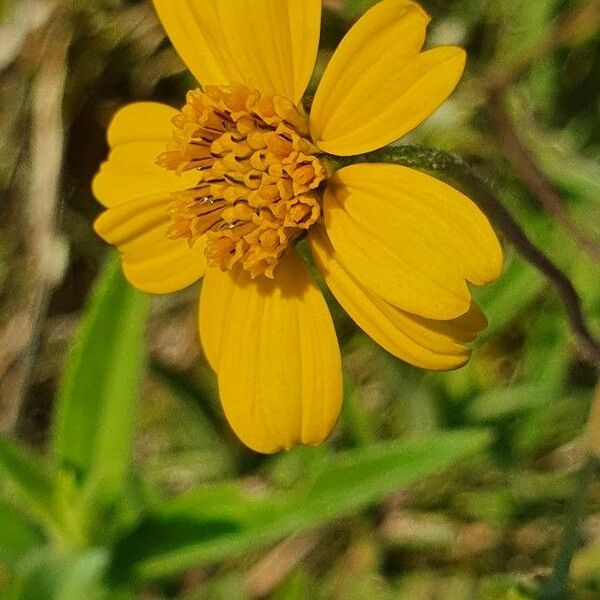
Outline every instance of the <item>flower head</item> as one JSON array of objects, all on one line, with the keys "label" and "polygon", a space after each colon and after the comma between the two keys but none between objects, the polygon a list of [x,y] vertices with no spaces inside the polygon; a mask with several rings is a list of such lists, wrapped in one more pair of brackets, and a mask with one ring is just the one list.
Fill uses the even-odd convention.
[{"label": "flower head", "polygon": [[204,278],[200,303],[200,334],[205,354],[218,375],[221,404],[235,432],[250,448],[268,453],[300,443],[317,445],[329,435],[339,415],[342,392],[340,355],[333,324],[322,295],[293,246],[307,234],[313,259],[336,298],[362,329],[389,352],[415,366],[438,370],[458,368],[470,358],[468,344],[486,324],[485,318],[471,299],[468,284],[482,285],[497,278],[503,266],[500,245],[485,215],[463,194],[426,174],[394,164],[355,164],[333,172],[328,155],[353,156],[383,147],[413,129],[446,99],[461,77],[466,56],[460,48],[444,46],[422,51],[429,16],[411,0],[382,0],[364,15],[347,34],[329,62],[307,116],[301,104],[317,55],[321,10],[321,0],[153,0],[171,41],[202,87],[189,92],[181,112],[157,103],[135,103],[116,114],[107,133],[112,152],[94,181],[94,194],[108,208],[95,223],[98,233],[122,252],[124,272],[134,286],[151,293],[170,293]]},{"label": "flower head", "polygon": [[186,105],[173,120],[175,133],[167,151],[158,158],[159,165],[179,173],[192,170],[199,179],[192,189],[174,193],[170,213],[173,223],[167,234],[173,239],[184,237],[192,244],[206,234],[206,257],[209,265],[228,270],[238,263],[254,277],[261,275],[273,278],[276,265],[292,243],[318,221],[321,212],[317,189],[326,176],[326,170],[317,157],[319,150],[308,138],[308,120],[288,99],[280,96],[262,95],[241,84],[229,86],[206,86],[204,91],[197,90],[189,92]]}]

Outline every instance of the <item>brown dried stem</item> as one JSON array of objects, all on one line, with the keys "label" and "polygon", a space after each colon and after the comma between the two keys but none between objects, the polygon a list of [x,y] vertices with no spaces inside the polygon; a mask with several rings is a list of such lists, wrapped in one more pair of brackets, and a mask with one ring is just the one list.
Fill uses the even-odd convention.
[{"label": "brown dried stem", "polygon": [[320,537],[318,533],[303,534],[293,535],[282,542],[271,551],[259,562],[251,568],[246,578],[245,587],[250,598],[263,598],[273,591],[285,578],[316,546]]},{"label": "brown dried stem", "polygon": [[56,10],[42,37],[39,67],[33,81],[32,94],[30,155],[31,173],[27,194],[23,206],[26,261],[26,276],[21,293],[21,309],[17,318],[28,326],[21,328],[21,338],[14,341],[14,347],[21,350],[6,378],[2,383],[3,401],[0,416],[0,431],[8,432],[17,425],[19,412],[26,393],[34,360],[41,325],[45,316],[51,291],[61,278],[64,267],[62,244],[56,232],[56,218],[60,196],[60,177],[62,165],[64,137],[62,107],[67,67],[66,63],[70,37],[66,17],[60,10]]}]

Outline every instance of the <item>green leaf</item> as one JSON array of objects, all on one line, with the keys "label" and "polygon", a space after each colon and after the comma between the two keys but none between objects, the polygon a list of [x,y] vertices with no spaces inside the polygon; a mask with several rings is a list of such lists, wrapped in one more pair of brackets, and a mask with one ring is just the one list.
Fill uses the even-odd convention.
[{"label": "green leaf", "polygon": [[307,570],[299,569],[293,572],[281,585],[273,594],[273,600],[303,600],[307,598],[314,597],[314,591],[312,594],[311,585],[311,580]]},{"label": "green leaf", "polygon": [[108,556],[105,550],[95,549],[83,554],[72,557],[63,557],[56,554],[49,549],[44,548],[25,557],[21,562],[5,593],[4,600],[72,600],[76,599],[97,600],[104,598],[102,586],[102,580],[108,561]]},{"label": "green leaf", "polygon": [[534,3],[524,3],[519,0],[511,0],[498,3],[496,7],[506,25],[502,30],[502,34],[498,40],[498,47],[496,62],[502,65],[510,65],[521,56],[530,52],[547,34],[548,28],[554,16],[558,0],[539,0]]},{"label": "green leaf", "polygon": [[597,232],[598,224],[597,219],[589,218],[597,215],[598,207],[597,200],[600,196],[600,177],[596,160],[582,156],[578,153],[572,138],[563,131],[549,131],[540,126],[539,120],[532,116],[529,102],[519,95],[513,93],[509,98],[509,106],[519,134],[542,168],[549,180],[565,193],[586,203],[588,221],[584,225],[595,227]]},{"label": "green leaf", "polygon": [[319,525],[329,520],[360,510],[391,492],[450,465],[454,462],[478,452],[489,443],[489,436],[480,430],[443,433],[423,439],[394,441],[337,454],[327,461],[318,461],[319,470],[297,487],[287,491],[257,498],[243,492],[233,483],[203,489],[175,500],[156,510],[138,525],[117,547],[113,564],[113,577],[122,580],[132,578],[153,579],[179,572],[193,565],[212,562],[266,545],[286,535]]},{"label": "green leaf", "polygon": [[55,525],[57,521],[53,502],[54,498],[54,487],[52,479],[37,460],[15,444],[0,435],[0,473],[8,484],[22,495],[27,509],[49,524]]},{"label": "green leaf", "polygon": [[530,265],[518,256],[512,256],[508,269],[497,281],[480,289],[475,290],[474,296],[485,312],[489,317],[489,324],[479,337],[479,343],[495,336],[501,331],[512,321],[525,311],[528,305],[539,295],[545,284],[543,277]]},{"label": "green leaf", "polygon": [[29,552],[43,543],[44,539],[40,530],[11,505],[5,502],[0,501],[0,561],[12,566],[25,554]]},{"label": "green leaf", "polygon": [[500,388],[487,390],[477,397],[467,409],[467,413],[470,418],[477,421],[488,422],[505,419],[525,410],[547,403],[549,398],[544,394],[545,388],[537,382],[527,382]]},{"label": "green leaf", "polygon": [[143,350],[143,339],[148,307],[148,298],[134,289],[122,278],[119,257],[114,255],[107,263],[93,292],[79,331],[68,356],[66,368],[60,389],[54,428],[54,451],[56,460],[64,476],[73,478],[75,487],[86,485],[94,501],[101,499],[103,503],[110,503],[121,492],[130,467],[135,420],[135,407],[141,375],[144,367]]},{"label": "green leaf", "polygon": [[102,594],[101,585],[105,570],[108,563],[108,554],[106,550],[102,549],[97,549],[89,552],[68,563],[62,573],[62,578],[55,595],[56,600],[71,600],[75,598],[89,599],[100,598]]}]

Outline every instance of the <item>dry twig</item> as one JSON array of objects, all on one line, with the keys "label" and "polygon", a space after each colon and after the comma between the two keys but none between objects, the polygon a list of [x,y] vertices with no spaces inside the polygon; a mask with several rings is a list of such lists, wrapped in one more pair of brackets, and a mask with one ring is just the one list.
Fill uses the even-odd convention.
[{"label": "dry twig", "polygon": [[16,426],[34,360],[40,326],[45,315],[51,291],[61,278],[64,267],[64,256],[63,245],[56,231],[56,219],[60,196],[60,179],[63,156],[63,142],[64,138],[62,108],[67,67],[66,62],[70,36],[66,17],[60,10],[56,10],[44,33],[39,69],[34,78],[32,104],[32,129],[30,149],[31,173],[28,192],[23,208],[27,275],[22,292],[21,312],[17,317],[29,325],[22,329],[21,339],[15,340],[13,346],[23,349],[8,376],[2,383],[2,392],[3,403],[0,415],[0,431],[8,432]]},{"label": "dry twig", "polygon": [[295,535],[288,538],[270,552],[250,570],[246,578],[246,590],[251,598],[260,598],[264,597],[274,590],[297,565],[318,543],[319,535],[314,534]]}]

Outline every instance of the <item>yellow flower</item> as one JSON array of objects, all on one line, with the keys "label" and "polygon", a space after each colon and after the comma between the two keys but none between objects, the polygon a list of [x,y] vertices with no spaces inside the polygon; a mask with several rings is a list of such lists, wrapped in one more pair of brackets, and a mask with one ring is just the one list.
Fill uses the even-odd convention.
[{"label": "yellow flower", "polygon": [[354,164],[333,173],[325,155],[352,156],[385,146],[415,128],[447,98],[461,77],[466,57],[462,48],[444,46],[422,51],[429,16],[415,3],[407,0],[382,0],[366,13],[346,35],[327,66],[308,117],[300,104],[313,70],[318,47],[321,13],[321,0],[154,0],[156,10],[175,48],[203,87],[190,92],[181,112],[155,102],[127,105],[113,119],[107,136],[112,151],[93,183],[94,194],[107,209],[94,224],[98,233],[121,251],[125,275],[138,289],[159,294],[177,291],[204,277],[200,303],[200,336],[206,356],[218,375],[219,392],[225,414],[237,435],[252,449],[266,454],[298,444],[320,444],[330,433],[340,413],[342,378],[338,343],[326,302],[293,246],[306,233],[315,262],[335,297],[362,329],[390,353],[414,365],[433,370],[457,369],[469,360],[468,344],[486,325],[485,318],[471,299],[468,283],[481,285],[496,279],[502,270],[502,251],[488,220],[468,198],[440,181],[405,167],[386,164]]}]

